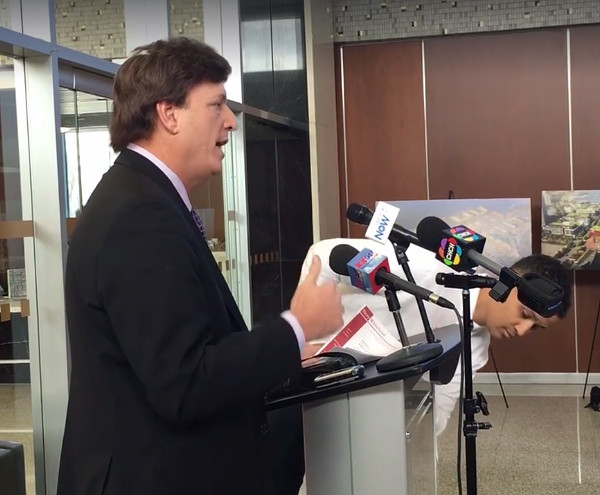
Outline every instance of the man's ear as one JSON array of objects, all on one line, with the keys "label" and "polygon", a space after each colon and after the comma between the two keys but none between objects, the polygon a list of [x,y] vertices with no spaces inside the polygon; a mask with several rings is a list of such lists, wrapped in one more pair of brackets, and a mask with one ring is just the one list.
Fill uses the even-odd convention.
[{"label": "man's ear", "polygon": [[166,101],[159,101],[156,105],[157,124],[164,128],[168,133],[173,134],[177,134],[179,127],[177,107],[171,103]]}]

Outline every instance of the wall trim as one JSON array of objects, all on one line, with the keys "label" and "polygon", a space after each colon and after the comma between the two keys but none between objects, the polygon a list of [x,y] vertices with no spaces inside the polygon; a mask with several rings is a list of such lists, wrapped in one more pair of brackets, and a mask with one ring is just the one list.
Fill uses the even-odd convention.
[{"label": "wall trim", "polygon": [[[558,384],[556,385],[571,384],[582,385],[585,383],[586,373],[574,373],[500,373],[500,378],[503,384]],[[492,372],[487,372],[483,373],[477,373],[473,381],[474,384],[496,384],[498,381],[496,374]],[[588,377],[588,387],[594,384],[600,383],[600,373],[590,373]]]}]

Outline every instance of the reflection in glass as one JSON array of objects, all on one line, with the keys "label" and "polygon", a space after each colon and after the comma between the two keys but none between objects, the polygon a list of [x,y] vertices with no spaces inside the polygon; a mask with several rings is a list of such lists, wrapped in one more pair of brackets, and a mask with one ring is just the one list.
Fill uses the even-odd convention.
[{"label": "reflection in glass", "polygon": [[0,383],[14,382],[16,377],[18,382],[29,382],[29,367],[16,366],[12,361],[29,360],[29,343],[26,320],[20,316],[21,310],[20,301],[27,298],[26,272],[24,258],[24,239],[2,239],[3,248],[2,295],[0,299],[0,363],[4,363],[0,370]]},{"label": "reflection in glass", "polygon": [[[198,214],[202,220],[208,245],[227,283],[232,287],[231,283],[232,267],[231,260],[227,252],[226,241],[230,233],[227,229],[225,214],[223,175],[215,175],[208,181],[201,184],[189,191],[190,200],[194,209]],[[224,151],[226,156],[232,155],[232,145],[230,141]],[[223,174],[226,174],[227,159],[224,163]]]},{"label": "reflection in glass", "polygon": [[[302,23],[300,18],[290,18],[286,19],[273,19],[249,20],[241,23],[242,50],[244,73],[255,72],[280,71],[291,70],[304,70],[304,64],[302,46],[303,39],[302,34]],[[269,30],[271,30],[271,37],[268,36]]]},{"label": "reflection in glass", "polygon": [[13,70],[12,67],[5,66],[0,69],[2,80],[2,86],[0,90],[0,128],[2,132],[1,141],[1,163],[0,186],[1,190],[0,205],[0,220],[22,220],[21,178],[18,149],[18,140],[16,118],[17,120]]},{"label": "reflection in glass", "polygon": [[[7,58],[0,67],[0,189],[0,225],[5,221],[18,221],[22,220],[21,174],[19,156],[19,145],[17,131],[17,118],[14,73],[11,60]],[[9,239],[9,236],[4,227],[0,232],[0,296],[7,296],[7,269],[12,268],[24,268],[22,240]]]},{"label": "reflection in glass", "polygon": [[240,0],[241,33],[244,103],[301,122],[307,122],[307,88],[304,43],[304,13],[302,0]]},{"label": "reflection in glass", "polygon": [[61,88],[61,132],[63,143],[66,175],[65,180],[67,211],[67,217],[76,217],[94,189],[102,176],[114,162],[115,155],[109,145],[109,137],[108,128],[112,107],[112,101],[106,98],[78,91]]},{"label": "reflection in glass", "polygon": [[283,127],[246,115],[246,144],[249,245],[252,285],[252,314],[254,325],[275,317],[288,308],[297,284],[303,260],[312,242],[312,216],[308,135],[306,131]]}]

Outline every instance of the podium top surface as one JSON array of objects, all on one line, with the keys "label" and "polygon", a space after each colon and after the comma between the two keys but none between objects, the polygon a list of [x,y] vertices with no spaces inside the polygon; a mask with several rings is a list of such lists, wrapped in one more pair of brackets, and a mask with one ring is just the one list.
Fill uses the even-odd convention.
[{"label": "podium top surface", "polygon": [[[267,402],[267,409],[272,410],[319,400],[400,380],[405,380],[415,377],[419,377],[427,371],[439,371],[441,375],[447,375],[449,379],[440,381],[445,384],[453,375],[460,355],[461,348],[460,331],[458,325],[454,324],[435,330],[435,334],[443,348],[443,352],[434,358],[413,365],[387,372],[379,372],[376,367],[377,360],[365,365],[365,372],[363,377],[353,381],[318,389],[298,392],[292,391],[287,395],[272,399]],[[431,381],[435,382],[436,378],[432,377]],[[442,371],[444,367],[448,368]]]}]

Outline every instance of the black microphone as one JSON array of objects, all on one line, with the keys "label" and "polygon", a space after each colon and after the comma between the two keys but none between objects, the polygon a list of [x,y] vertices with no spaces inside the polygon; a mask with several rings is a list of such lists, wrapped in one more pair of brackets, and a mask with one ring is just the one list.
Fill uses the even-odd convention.
[{"label": "black microphone", "polygon": [[[388,258],[380,254],[375,267],[376,270],[374,278],[375,283],[395,291],[403,291],[444,308],[454,309],[455,307],[450,301],[424,288],[400,278],[387,270],[382,262]],[[367,280],[373,277],[369,267],[359,262],[362,260],[354,262],[354,258],[359,254],[358,250],[352,246],[345,244],[341,244],[336,246],[331,250],[329,258],[329,264],[332,270],[339,275],[350,276],[350,269],[357,272],[360,278]],[[356,287],[366,291],[365,285],[372,286],[372,284],[357,283],[357,278],[351,276],[351,284]]]},{"label": "black microphone", "polygon": [[[497,301],[504,302],[512,288],[516,286],[519,301],[543,317],[550,317],[557,314],[564,296],[564,292],[561,286],[553,281],[536,273],[528,273],[522,276],[509,267],[503,267],[480,253],[486,238],[463,226],[452,229],[440,229],[438,217],[425,217],[417,227],[417,235],[422,243],[426,245],[428,250],[437,251],[437,258],[443,261],[445,265],[459,271],[466,266],[472,267],[478,265],[499,276],[499,280],[490,291],[490,296]],[[460,260],[455,260],[456,256],[463,257],[469,261],[466,265]],[[458,235],[451,231],[457,229]]]},{"label": "black microphone", "polygon": [[499,281],[491,277],[479,275],[457,275],[449,273],[438,273],[436,276],[436,283],[450,288],[492,288]]},{"label": "black microphone", "polygon": [[[389,239],[392,243],[407,247],[411,243],[434,252],[438,249],[431,249],[419,238],[418,234],[414,233],[395,223],[389,235]],[[356,203],[351,203],[347,209],[346,213],[346,217],[353,222],[362,225],[369,225],[373,217],[374,213],[367,206]],[[443,220],[437,219],[437,227],[441,230],[450,227]]]},{"label": "black microphone", "polygon": [[461,272],[472,268],[478,265],[484,267],[498,276],[502,268],[500,265],[481,254],[486,240],[483,236],[463,226],[451,228],[449,226],[441,228],[439,217],[428,216],[421,220],[417,227],[417,236],[426,248],[436,253],[436,258],[452,269]]}]

